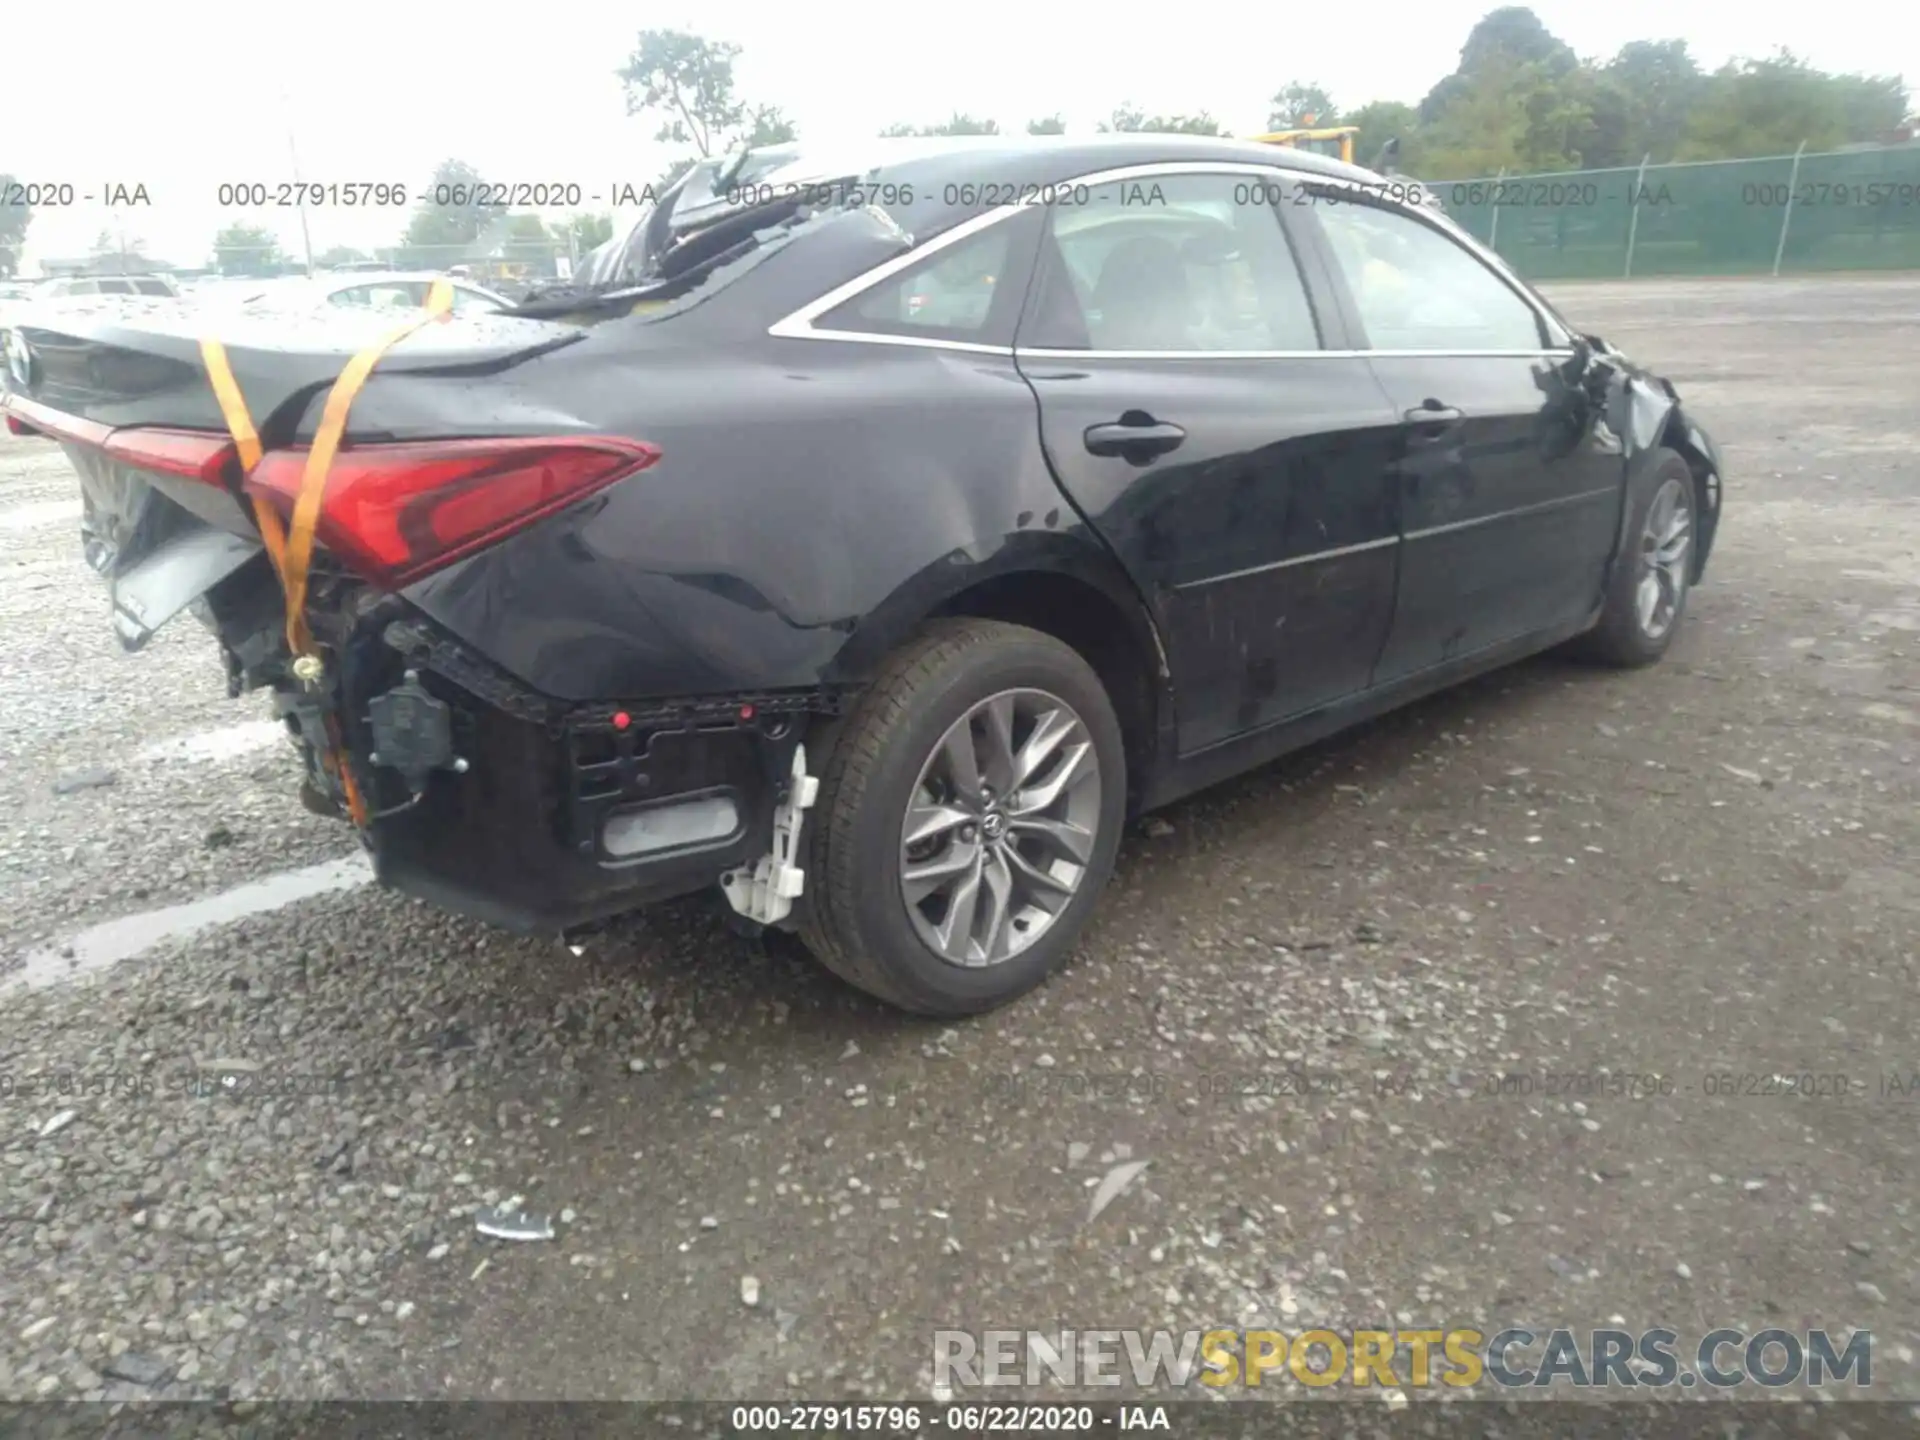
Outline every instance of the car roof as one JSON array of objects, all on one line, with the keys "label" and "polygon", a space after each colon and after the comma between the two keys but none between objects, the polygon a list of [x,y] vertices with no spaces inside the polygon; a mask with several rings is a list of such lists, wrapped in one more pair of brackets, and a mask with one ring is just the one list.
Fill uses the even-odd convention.
[{"label": "car roof", "polygon": [[[1257,164],[1312,175],[1351,180],[1378,179],[1376,172],[1310,151],[1249,140],[1155,132],[1127,132],[1084,137],[1058,136],[883,137],[839,144],[800,141],[749,152],[748,159],[756,170],[790,156],[795,179],[804,171],[829,176],[908,167],[939,173],[946,183],[989,183],[1009,178],[995,166],[1018,172],[1043,171],[1061,178],[1135,164],[1214,161]],[[768,175],[785,173],[783,166]]]}]

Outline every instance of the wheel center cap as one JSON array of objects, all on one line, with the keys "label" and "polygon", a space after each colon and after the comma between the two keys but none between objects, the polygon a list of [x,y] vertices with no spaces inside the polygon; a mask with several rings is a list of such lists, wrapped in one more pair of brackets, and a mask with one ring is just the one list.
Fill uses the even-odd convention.
[{"label": "wheel center cap", "polygon": [[995,809],[987,812],[980,821],[981,831],[986,840],[996,841],[1002,838],[1006,830],[1006,820],[1003,814]]}]

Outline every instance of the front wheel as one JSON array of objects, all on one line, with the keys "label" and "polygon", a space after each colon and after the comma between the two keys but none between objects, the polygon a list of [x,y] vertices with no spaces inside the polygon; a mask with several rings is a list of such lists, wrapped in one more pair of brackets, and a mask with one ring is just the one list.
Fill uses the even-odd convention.
[{"label": "front wheel", "polygon": [[947,1017],[980,1013],[1036,987],[1069,954],[1113,869],[1124,816],[1127,780],[1120,727],[1101,681],[1077,652],[1043,633],[1004,623],[969,619],[937,623],[894,655],[840,727],[828,758],[808,855],[801,935],[821,961],[855,986],[910,1013]]},{"label": "front wheel", "polygon": [[1611,579],[1598,625],[1584,638],[1583,648],[1592,658],[1618,666],[1634,667],[1652,664],[1664,655],[1680,625],[1690,589],[1696,537],[1696,492],[1691,472],[1682,456],[1667,449],[1647,468],[1629,494],[1628,538]]}]

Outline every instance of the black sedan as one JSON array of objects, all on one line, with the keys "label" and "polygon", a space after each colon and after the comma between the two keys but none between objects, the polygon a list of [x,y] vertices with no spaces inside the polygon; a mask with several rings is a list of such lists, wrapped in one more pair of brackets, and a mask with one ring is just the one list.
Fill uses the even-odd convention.
[{"label": "black sedan", "polygon": [[1667,650],[1707,559],[1720,509],[1720,459],[1669,386],[1573,326],[1406,183],[1298,151],[1186,136],[880,143],[845,157],[788,146],[701,164],[560,289],[499,315],[454,314],[393,345],[350,410],[342,449],[319,473],[303,604],[272,539],[293,517],[334,378],[391,318],[232,318],[218,337],[264,451],[254,461],[214,391],[196,315],[168,301],[95,302],[11,337],[10,423],[63,440],[86,495],[88,559],[112,584],[115,622],[130,649],[189,606],[218,637],[232,691],[267,688],[307,762],[306,804],[353,817],[383,882],[507,927],[561,931],[717,883],[744,924],[796,928],[826,965],[876,996],[923,1015],[976,1013],[1032,988],[1068,955],[1108,880],[1126,820],[1436,688],[1567,641],[1614,665],[1646,665]]}]

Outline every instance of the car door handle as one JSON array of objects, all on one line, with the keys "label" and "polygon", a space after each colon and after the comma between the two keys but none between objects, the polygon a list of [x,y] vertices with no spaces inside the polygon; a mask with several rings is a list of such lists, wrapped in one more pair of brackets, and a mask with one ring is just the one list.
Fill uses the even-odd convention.
[{"label": "car door handle", "polygon": [[1084,433],[1085,448],[1096,456],[1125,458],[1135,463],[1140,463],[1178,448],[1186,439],[1186,431],[1178,425],[1154,421],[1150,417],[1134,422],[1122,421],[1091,426]]},{"label": "car door handle", "polygon": [[1412,439],[1419,443],[1430,443],[1446,437],[1465,417],[1463,410],[1431,400],[1404,412],[1403,418],[1412,428]]}]

